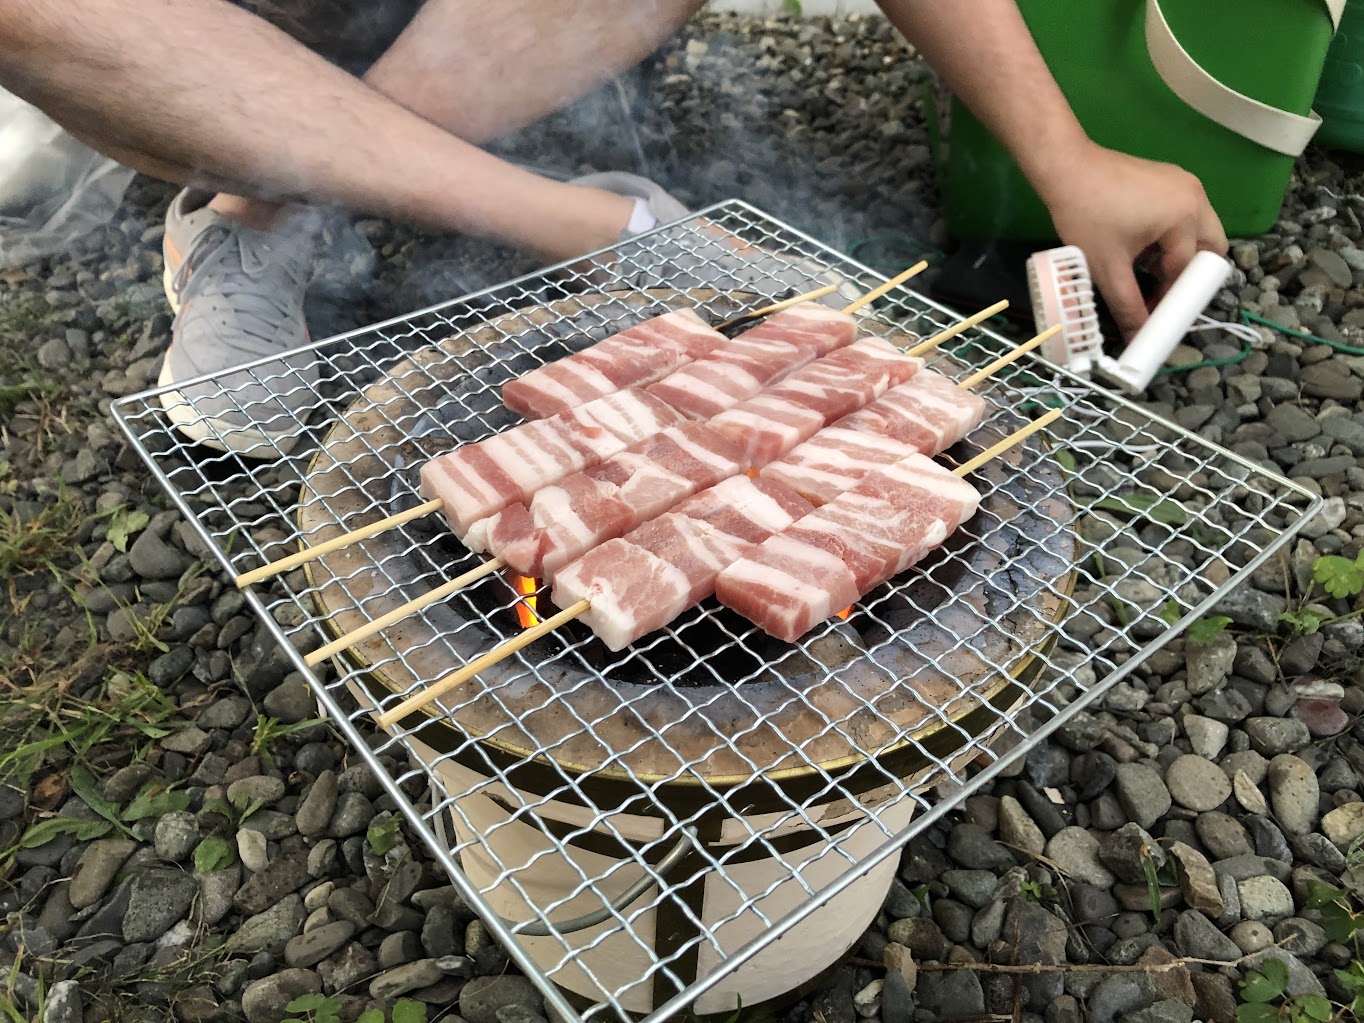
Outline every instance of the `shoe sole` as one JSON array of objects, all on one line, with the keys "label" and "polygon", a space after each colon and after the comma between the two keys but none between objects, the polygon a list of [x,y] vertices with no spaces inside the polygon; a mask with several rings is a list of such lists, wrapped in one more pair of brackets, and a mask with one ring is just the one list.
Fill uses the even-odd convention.
[{"label": "shoe sole", "polygon": [[[291,452],[301,438],[295,434],[275,434],[235,425],[218,418],[202,416],[195,411],[192,403],[176,389],[159,394],[158,399],[175,428],[192,441],[218,451],[261,460],[274,460]],[[174,315],[180,313],[180,304],[172,286],[173,275],[168,266],[163,275],[166,294]],[[158,378],[158,386],[172,386],[175,382],[167,357]]]}]

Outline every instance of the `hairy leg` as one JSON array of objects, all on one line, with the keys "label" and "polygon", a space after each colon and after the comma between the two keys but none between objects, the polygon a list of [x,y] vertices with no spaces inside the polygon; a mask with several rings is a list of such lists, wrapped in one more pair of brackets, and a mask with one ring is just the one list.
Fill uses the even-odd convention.
[{"label": "hairy leg", "polygon": [[485,0],[428,0],[408,27],[365,75],[364,81],[414,112],[467,141],[480,145],[527,125],[578,98],[610,78],[637,64],[680,28],[706,0]]},{"label": "hairy leg", "polygon": [[[481,44],[468,35],[456,41],[471,51],[482,48],[473,76],[450,70],[467,92],[426,90],[403,103],[334,67],[258,18],[217,0],[7,0],[0,4],[0,85],[31,101],[86,140],[141,167],[258,200],[327,202],[442,229],[501,239],[553,258],[568,258],[613,241],[629,215],[629,199],[547,180],[499,161],[434,121],[444,116],[471,132],[508,130],[543,114],[649,50],[695,6],[695,0],[580,0],[580,27],[536,43],[518,29]],[[562,6],[533,0],[488,4],[475,0],[435,0],[402,37],[378,79],[426,84],[421,67],[440,71],[434,33],[456,34],[464,11],[480,32],[493,21],[513,23],[512,6],[549,34]],[[638,5],[671,15],[642,36],[634,12]],[[606,31],[599,7],[614,10],[620,31]],[[406,53],[415,68],[403,75],[398,53]],[[594,42],[591,31],[600,31],[610,54]],[[575,54],[560,44],[571,40],[581,45]]]}]

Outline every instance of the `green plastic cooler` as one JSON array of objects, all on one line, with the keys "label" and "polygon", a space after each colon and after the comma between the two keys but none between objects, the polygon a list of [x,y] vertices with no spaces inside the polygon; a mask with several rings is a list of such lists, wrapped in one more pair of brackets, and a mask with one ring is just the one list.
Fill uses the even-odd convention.
[{"label": "green plastic cooler", "polygon": [[[1090,137],[1100,144],[1146,158],[1178,164],[1199,177],[1229,236],[1262,234],[1275,223],[1293,164],[1321,122],[1310,110],[1335,27],[1346,0],[1019,0],[1019,7],[1049,67]],[[957,237],[1049,240],[1056,236],[1048,213],[1007,153],[960,102],[954,102],[944,186],[948,227]]]},{"label": "green plastic cooler", "polygon": [[1330,48],[1314,106],[1324,120],[1316,140],[1322,145],[1364,153],[1364,2],[1359,0],[1347,2],[1337,35]]}]

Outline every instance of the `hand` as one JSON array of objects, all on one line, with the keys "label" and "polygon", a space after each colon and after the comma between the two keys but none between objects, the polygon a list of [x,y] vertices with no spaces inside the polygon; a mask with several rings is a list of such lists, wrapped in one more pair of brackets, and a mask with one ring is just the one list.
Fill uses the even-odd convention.
[{"label": "hand", "polygon": [[1160,285],[1152,303],[1161,298],[1199,249],[1226,254],[1228,241],[1198,179],[1176,166],[1144,160],[1088,143],[1077,156],[1053,166],[1039,192],[1049,208],[1061,241],[1080,247],[1084,253],[1094,280],[1126,340],[1145,322],[1149,311],[1135,278],[1134,263],[1143,255],[1154,256],[1151,265]]}]

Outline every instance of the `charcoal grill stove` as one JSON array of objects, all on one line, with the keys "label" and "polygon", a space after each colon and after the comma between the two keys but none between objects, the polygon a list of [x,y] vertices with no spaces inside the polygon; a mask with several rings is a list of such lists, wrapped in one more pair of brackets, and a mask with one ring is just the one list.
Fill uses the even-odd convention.
[{"label": "charcoal grill stove", "polygon": [[[562,1017],[728,1012],[796,988],[846,952],[880,907],[901,848],[1000,771],[1025,740],[1050,733],[1142,662],[1292,536],[1320,505],[1319,497],[1069,374],[1032,359],[985,386],[996,412],[953,456],[963,458],[1017,427],[1030,407],[1063,401],[1071,410],[1049,443],[1034,439],[974,475],[983,509],[933,558],[794,645],[775,643],[711,601],[614,656],[580,627],[539,640],[371,743],[367,719],[521,630],[514,581],[495,575],[311,670],[304,655],[475,564],[433,517],[368,539],[248,593],[248,600],[312,684],[323,710],[376,774],[466,898]],[[564,266],[313,346],[321,380],[309,389],[311,443],[270,467],[192,449],[170,425],[156,390],[117,402],[117,420],[225,569],[234,574],[414,504],[414,472],[423,459],[511,424],[497,394],[505,379],[645,317],[685,302],[716,322],[836,275],[867,289],[881,277],[745,204],[728,202],[599,255],[590,279]],[[953,323],[950,311],[902,290],[864,320],[864,330],[903,344]],[[930,364],[957,377],[1010,347],[990,331],[973,331]],[[798,262],[777,277],[754,248],[715,262],[717,230]],[[280,371],[265,364],[196,385],[239,397],[244,382]],[[1086,652],[1069,645],[1062,628],[1075,615],[1093,620]],[[1110,508],[1133,518],[1116,538]],[[430,782],[431,799],[410,797],[416,779]]]}]

